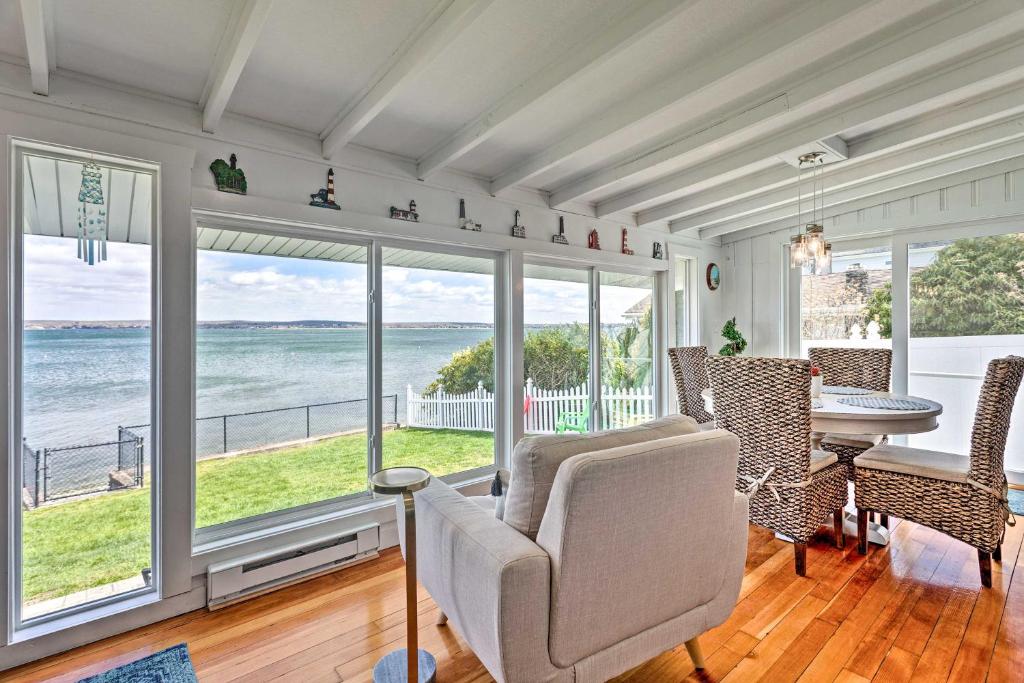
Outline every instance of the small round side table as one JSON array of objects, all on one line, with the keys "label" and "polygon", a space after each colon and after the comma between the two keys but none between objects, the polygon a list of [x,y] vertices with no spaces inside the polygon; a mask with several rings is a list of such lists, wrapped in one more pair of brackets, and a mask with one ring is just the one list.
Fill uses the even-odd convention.
[{"label": "small round side table", "polygon": [[369,478],[373,492],[385,495],[402,495],[404,504],[405,526],[405,560],[407,627],[406,648],[395,650],[381,658],[373,668],[374,683],[398,683],[404,681],[411,683],[435,683],[436,661],[432,654],[418,647],[417,603],[416,596],[417,575],[416,570],[416,530],[413,492],[420,490],[428,485],[431,475],[426,470],[416,467],[391,467],[376,472]]}]

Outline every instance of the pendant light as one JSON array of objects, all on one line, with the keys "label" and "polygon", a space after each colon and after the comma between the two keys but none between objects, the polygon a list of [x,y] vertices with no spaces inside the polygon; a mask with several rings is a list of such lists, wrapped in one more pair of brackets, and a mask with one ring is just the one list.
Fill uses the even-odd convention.
[{"label": "pendant light", "polygon": [[[824,152],[815,151],[799,155],[798,160],[798,205],[797,228],[803,231],[792,237],[790,247],[790,265],[794,268],[801,268],[808,265],[812,266],[812,273],[823,269],[827,260],[829,271],[831,266],[831,246],[825,239],[823,224],[824,220],[824,205],[822,171]],[[806,168],[810,168],[812,192],[811,197],[812,202],[810,222],[803,224],[802,195],[804,172]],[[818,221],[819,194],[821,209],[821,222]]]}]

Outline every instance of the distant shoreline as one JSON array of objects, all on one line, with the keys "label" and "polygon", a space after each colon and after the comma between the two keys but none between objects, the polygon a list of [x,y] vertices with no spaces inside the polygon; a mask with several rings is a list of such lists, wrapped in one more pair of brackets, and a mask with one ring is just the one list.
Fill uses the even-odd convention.
[{"label": "distant shoreline", "polygon": [[[244,330],[265,329],[280,330],[303,329],[366,329],[366,323],[349,321],[317,320],[300,320],[298,321],[199,321],[196,326],[200,329],[231,329]],[[137,320],[108,321],[37,320],[24,322],[24,330],[97,330],[120,329],[150,329],[150,322]],[[398,323],[384,323],[382,327],[390,329],[493,329],[493,324],[468,322],[400,322]]]}]

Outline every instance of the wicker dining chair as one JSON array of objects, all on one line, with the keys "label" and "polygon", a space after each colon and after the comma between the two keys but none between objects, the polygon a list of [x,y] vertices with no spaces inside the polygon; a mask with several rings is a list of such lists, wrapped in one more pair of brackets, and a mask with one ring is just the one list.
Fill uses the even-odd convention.
[{"label": "wicker dining chair", "polygon": [[692,417],[704,428],[714,428],[714,418],[706,409],[701,392],[710,387],[706,363],[708,351],[706,346],[675,347],[667,350],[675,381],[680,413]]},{"label": "wicker dining chair", "polygon": [[[889,393],[892,361],[892,350],[879,348],[813,347],[808,353],[811,364],[821,369],[823,381],[827,385],[856,387]],[[826,434],[822,440],[822,449],[835,453],[846,469],[848,480],[854,481],[853,459],[870,448],[887,442],[887,436]]]},{"label": "wicker dining chair", "polygon": [[810,364],[807,360],[715,356],[706,360],[714,396],[714,412],[717,425],[737,435],[741,441],[736,487],[749,496],[750,521],[793,539],[797,574],[804,577],[806,570],[806,544],[827,517],[832,514],[837,548],[844,547],[843,511],[848,499],[846,472],[833,452],[812,451],[810,437],[811,428]]},{"label": "wicker dining chair", "polygon": [[867,515],[875,511],[914,521],[947,534],[976,548],[978,552],[981,581],[985,587],[991,587],[991,558],[1001,561],[1001,543],[1010,512],[1007,497],[1007,482],[1004,471],[1004,454],[1013,406],[1024,372],[1024,357],[1010,356],[990,361],[978,401],[971,438],[970,456],[965,456],[886,444],[869,450],[855,459],[855,500],[858,510],[858,551],[864,555],[867,550]]}]

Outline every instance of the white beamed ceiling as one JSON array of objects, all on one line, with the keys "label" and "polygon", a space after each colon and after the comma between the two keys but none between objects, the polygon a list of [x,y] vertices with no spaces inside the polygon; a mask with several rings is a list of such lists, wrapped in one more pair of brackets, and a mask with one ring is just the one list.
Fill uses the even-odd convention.
[{"label": "white beamed ceiling", "polygon": [[[830,165],[824,177],[835,176],[837,201],[877,190],[886,177],[907,172],[906,158],[913,158],[915,178],[948,171],[950,155],[983,149],[990,130],[994,146],[1018,142],[999,125],[1024,115],[1024,0],[758,0],[558,0],[246,0],[42,0],[45,31],[33,17],[23,22],[20,0],[0,0],[0,60],[25,69],[25,89],[59,96],[61,79],[79,79],[202,110],[214,135],[226,97],[224,116],[247,121],[251,131],[290,129],[322,141],[328,161],[346,144],[406,159],[421,179],[442,184],[444,170],[471,175],[497,195],[516,187],[546,193],[552,208],[587,212],[641,225],[660,224],[695,238],[723,238],[732,232],[779,220],[793,186],[776,146],[792,149],[835,135],[850,143],[850,159]],[[48,60],[27,54],[45,33]],[[224,80],[225,65],[233,65],[233,76]]]}]

